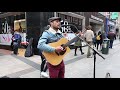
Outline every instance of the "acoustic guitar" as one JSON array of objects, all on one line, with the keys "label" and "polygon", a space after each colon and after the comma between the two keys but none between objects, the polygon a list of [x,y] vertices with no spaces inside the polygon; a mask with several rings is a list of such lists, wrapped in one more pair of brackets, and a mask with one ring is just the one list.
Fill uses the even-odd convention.
[{"label": "acoustic guitar", "polygon": [[53,52],[51,53],[42,51],[44,52],[42,53],[45,57],[47,61],[51,64],[55,66],[61,63],[65,55],[69,53],[70,52],[70,48],[68,46],[72,43],[79,39],[79,36],[78,38],[79,35],[77,36],[71,40],[69,42],[66,38],[62,38],[58,41],[53,43],[49,43],[49,45],[53,47],[62,46],[65,50],[59,53]]}]

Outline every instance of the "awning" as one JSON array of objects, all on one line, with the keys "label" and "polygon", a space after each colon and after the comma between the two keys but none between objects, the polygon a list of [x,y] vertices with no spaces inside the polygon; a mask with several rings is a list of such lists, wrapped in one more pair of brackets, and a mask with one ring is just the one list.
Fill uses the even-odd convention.
[{"label": "awning", "polygon": [[101,24],[102,25],[104,23],[90,18],[89,17],[89,22],[96,23],[97,24]]}]

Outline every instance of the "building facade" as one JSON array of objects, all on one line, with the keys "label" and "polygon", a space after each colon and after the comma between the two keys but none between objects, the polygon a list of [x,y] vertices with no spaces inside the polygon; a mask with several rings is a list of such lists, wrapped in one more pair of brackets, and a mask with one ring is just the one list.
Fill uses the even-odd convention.
[{"label": "building facade", "polygon": [[[93,31],[97,33],[99,31],[105,31],[106,29],[105,24],[106,26],[106,20],[105,16],[97,12],[2,12],[4,13],[0,13],[0,48],[10,49],[12,33],[15,31],[13,30],[19,30],[21,35],[22,35],[22,41],[25,42],[25,41],[30,39],[31,37],[34,38],[33,47],[34,45],[34,50],[35,54],[38,54],[37,44],[40,36],[41,36],[43,31],[44,31],[44,27],[48,25],[48,20],[50,17],[57,16],[61,17],[62,21],[61,24],[67,25],[70,24],[75,24],[80,31],[84,31],[85,26],[91,25],[93,27]],[[66,37],[66,38],[70,40],[71,39],[76,36],[72,30],[73,28],[69,26],[63,26],[65,27],[61,27],[61,29],[60,29]]]},{"label": "building facade", "polygon": [[101,32],[105,31],[106,27],[105,28],[106,22],[106,17],[103,15],[97,12],[84,12],[84,15],[86,19],[85,18],[86,25],[85,23],[86,26],[91,25],[92,27],[92,31],[93,29],[94,33],[98,33],[98,31],[102,31]]}]

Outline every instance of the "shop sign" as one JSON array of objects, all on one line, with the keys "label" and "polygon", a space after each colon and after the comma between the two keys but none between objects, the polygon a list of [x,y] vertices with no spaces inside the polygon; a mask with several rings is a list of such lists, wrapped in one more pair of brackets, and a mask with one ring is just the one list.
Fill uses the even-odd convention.
[{"label": "shop sign", "polygon": [[111,19],[117,19],[119,17],[119,13],[117,12],[111,12]]}]

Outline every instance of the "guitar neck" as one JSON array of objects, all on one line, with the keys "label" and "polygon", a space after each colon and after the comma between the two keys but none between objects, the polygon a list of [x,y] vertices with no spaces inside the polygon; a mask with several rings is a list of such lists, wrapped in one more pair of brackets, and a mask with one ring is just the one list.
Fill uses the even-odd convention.
[{"label": "guitar neck", "polygon": [[[76,37],[69,41],[65,44],[64,43],[63,47],[67,47],[68,46],[75,41],[77,41],[79,39],[83,40],[84,39],[80,38],[80,34],[78,35],[76,35]],[[86,32],[86,28],[85,30],[81,33],[85,33]]]},{"label": "guitar neck", "polygon": [[65,44],[64,43],[63,47],[67,47],[68,46],[72,43],[78,40],[80,38],[78,36],[81,36],[79,35],[77,36],[76,37],[69,41]]}]

